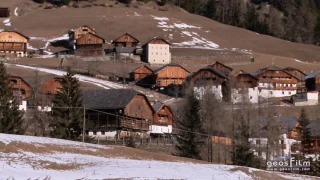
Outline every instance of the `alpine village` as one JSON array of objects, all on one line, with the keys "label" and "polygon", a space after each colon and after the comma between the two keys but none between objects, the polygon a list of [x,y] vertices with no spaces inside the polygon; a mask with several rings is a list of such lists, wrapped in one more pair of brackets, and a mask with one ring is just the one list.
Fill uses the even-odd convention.
[{"label": "alpine village", "polygon": [[[241,167],[250,167],[270,171],[301,174],[297,179],[312,179],[320,176],[320,106],[319,102],[320,82],[320,47],[320,3],[312,0],[318,7],[318,22],[313,33],[318,35],[317,43],[310,45],[305,39],[291,40],[278,36],[270,31],[261,32],[264,27],[261,20],[257,19],[261,30],[231,23],[228,18],[235,16],[232,7],[246,7],[242,19],[254,8],[255,16],[264,17],[260,14],[265,11],[269,21],[274,15],[270,11],[281,12],[281,16],[291,16],[289,8],[283,4],[279,10],[273,1],[207,0],[205,6],[214,10],[212,18],[196,9],[190,10],[195,5],[187,1],[161,0],[150,1],[110,0],[75,1],[69,0],[36,0],[24,1],[14,0],[15,3],[0,4],[0,18],[3,23],[0,28],[0,133],[1,157],[9,148],[8,142],[35,137],[52,138],[67,140],[113,148],[130,148],[141,158],[141,153],[154,153],[146,156],[151,159],[165,155],[171,158],[181,157],[192,159],[192,163],[203,163]],[[301,161],[304,167],[296,166],[284,169],[274,163]],[[1,140],[10,134],[17,134],[13,140]],[[258,41],[250,40],[249,36],[240,34],[251,33],[250,37],[260,36]],[[24,176],[3,177],[0,174],[0,179],[19,179]],[[199,15],[182,18],[187,11]],[[70,15],[70,19],[60,16],[54,17],[61,12]],[[205,24],[215,23],[210,30],[205,30]],[[240,38],[240,43],[229,46],[222,43],[232,43]],[[33,145],[32,140],[27,140],[29,148],[43,145]],[[126,158],[128,150],[117,149]],[[158,179],[185,179],[170,176]],[[270,179],[266,176],[256,177],[250,179]],[[226,21],[220,18],[226,9]],[[224,179],[212,174],[210,179]],[[269,29],[278,28],[269,22]],[[175,39],[177,31],[181,32],[179,39]],[[18,145],[10,147],[20,152]],[[155,21],[152,28],[148,24],[151,20]],[[238,176],[225,179],[244,179]],[[208,179],[198,176],[190,179]],[[201,27],[196,18],[203,20]],[[99,180],[101,176],[88,176]],[[230,25],[242,27],[250,30],[244,30]],[[118,18],[113,20],[101,20],[99,19]],[[106,14],[98,17],[100,11]],[[221,36],[216,41],[212,37]],[[138,175],[127,179],[145,176]],[[146,15],[150,20],[142,19]],[[299,57],[306,57],[302,62]],[[128,27],[122,24],[133,24]],[[252,46],[246,45],[254,41]],[[145,179],[153,179],[147,175]],[[242,48],[230,48],[238,46]]]}]

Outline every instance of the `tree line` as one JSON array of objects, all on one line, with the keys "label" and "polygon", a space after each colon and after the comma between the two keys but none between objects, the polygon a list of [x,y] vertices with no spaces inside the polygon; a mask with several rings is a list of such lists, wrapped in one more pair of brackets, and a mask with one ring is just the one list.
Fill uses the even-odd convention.
[{"label": "tree line", "polygon": [[243,28],[263,34],[269,35],[294,42],[313,44],[320,45],[320,0],[284,0],[280,1],[276,0],[263,0],[255,1],[233,0],[169,0],[172,3],[183,8],[189,12],[207,17],[220,22],[226,24]]}]

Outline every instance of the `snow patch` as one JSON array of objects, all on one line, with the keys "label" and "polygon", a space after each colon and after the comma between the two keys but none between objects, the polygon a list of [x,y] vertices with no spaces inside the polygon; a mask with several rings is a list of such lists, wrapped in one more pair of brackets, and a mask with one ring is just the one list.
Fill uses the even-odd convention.
[{"label": "snow patch", "polygon": [[134,12],[134,15],[137,16],[142,16],[136,12]]},{"label": "snow patch", "polygon": [[11,24],[10,19],[5,19],[3,22],[5,26],[11,26]]},{"label": "snow patch", "polygon": [[174,23],[174,26],[180,29],[193,28],[201,29],[201,27],[198,27],[190,25],[183,23],[179,23],[181,24]]},{"label": "snow patch", "polygon": [[156,20],[162,21],[166,21],[170,20],[166,17],[158,17],[151,15],[151,17],[152,17]]},{"label": "snow patch", "polygon": [[296,59],[294,59],[296,62],[308,64],[308,62],[306,62]]},{"label": "snow patch", "polygon": [[14,11],[14,15],[17,16],[19,16],[17,12],[18,11],[18,7],[16,7]]}]

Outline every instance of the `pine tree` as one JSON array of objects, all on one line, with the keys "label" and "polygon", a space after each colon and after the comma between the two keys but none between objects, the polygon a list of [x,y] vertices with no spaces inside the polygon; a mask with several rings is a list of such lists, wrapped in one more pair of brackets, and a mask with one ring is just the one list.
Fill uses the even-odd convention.
[{"label": "pine tree", "polygon": [[192,93],[187,96],[187,102],[183,109],[182,115],[182,119],[178,122],[178,128],[181,129],[178,133],[177,140],[178,144],[176,146],[177,151],[179,156],[197,159],[201,159],[200,155],[199,146],[203,143],[202,138],[205,138],[202,136],[198,134],[203,133],[202,124],[199,111],[200,111],[200,102],[195,98],[194,93],[193,91]]},{"label": "pine tree", "polygon": [[301,111],[300,116],[298,122],[297,130],[301,141],[302,153],[306,153],[307,152],[310,145],[310,136],[311,134],[309,126],[308,128],[309,122],[308,116],[304,108],[302,108]]},{"label": "pine tree", "polygon": [[17,134],[22,134],[24,133],[24,129],[22,127],[23,120],[22,118],[22,114],[18,109],[18,103],[14,97],[13,94],[12,89],[9,85],[8,75],[7,74],[5,66],[2,61],[0,64],[0,115],[0,133]]},{"label": "pine tree", "polygon": [[55,96],[53,102],[53,112],[54,122],[49,125],[53,128],[51,135],[53,137],[72,140],[77,140],[81,134],[81,130],[83,118],[83,108],[82,94],[79,83],[77,79],[72,76],[74,75],[69,69],[67,74],[62,77],[61,83],[61,87],[58,92]]},{"label": "pine tree", "polygon": [[257,167],[259,162],[258,162],[253,153],[251,150],[250,146],[251,144],[249,140],[250,137],[249,132],[249,127],[243,116],[241,116],[240,123],[235,133],[234,146],[232,153],[232,161],[234,165]]}]

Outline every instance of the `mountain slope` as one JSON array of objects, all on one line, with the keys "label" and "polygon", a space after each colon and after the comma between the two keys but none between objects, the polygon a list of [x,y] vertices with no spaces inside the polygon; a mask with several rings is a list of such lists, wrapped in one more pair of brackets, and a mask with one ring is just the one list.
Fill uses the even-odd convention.
[{"label": "mountain slope", "polygon": [[0,175],[0,179],[6,179],[10,178],[18,180],[31,178],[32,179],[98,179],[115,178],[144,179],[197,179],[201,180],[212,179],[228,179],[232,180],[245,179],[277,179],[281,180],[290,179],[317,179],[317,178],[292,174],[262,171],[257,169],[233,166],[208,164],[204,162],[188,159],[147,152],[130,148],[115,146],[105,146],[48,138],[16,135],[0,134],[0,165],[2,168]]},{"label": "mountain slope", "polygon": [[[222,24],[212,20],[196,15],[190,14],[175,7],[169,8],[169,11],[161,11],[154,9],[155,5],[151,4],[141,5],[134,7],[126,7],[121,4],[117,5],[113,4],[113,7],[107,7],[95,6],[87,8],[76,8],[70,7],[47,9],[35,5],[30,2],[30,5],[21,4],[18,12],[21,16],[13,16],[10,20],[13,27],[24,33],[32,38],[31,44],[36,47],[43,47],[48,39],[61,36],[67,33],[68,30],[86,24],[95,28],[97,32],[109,42],[125,32],[131,33],[143,43],[146,42],[155,36],[162,36],[169,40],[173,47],[216,49],[225,49],[234,50],[238,48],[244,52],[255,52],[280,56],[290,57],[304,61],[320,61],[320,47],[309,45],[294,43],[279,39],[270,36],[262,35],[243,29]],[[112,1],[105,1],[110,3],[115,3]],[[188,56],[188,50],[184,53]],[[5,28],[2,24],[0,28]],[[29,11],[24,10],[29,8]]]}]

